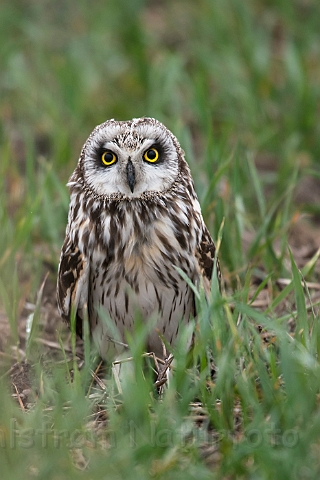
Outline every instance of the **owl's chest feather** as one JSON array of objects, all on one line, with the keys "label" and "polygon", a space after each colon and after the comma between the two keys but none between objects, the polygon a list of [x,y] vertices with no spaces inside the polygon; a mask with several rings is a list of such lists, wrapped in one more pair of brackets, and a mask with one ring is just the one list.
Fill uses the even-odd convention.
[{"label": "owl's chest feather", "polygon": [[[153,219],[146,223],[139,222],[137,218],[127,215],[121,225],[119,219],[106,219],[104,227],[103,243],[104,247],[97,256],[93,255],[92,259],[93,263],[101,263],[101,252],[105,256],[104,260],[107,264],[107,273],[103,282],[108,282],[115,278],[124,278],[131,287],[136,289],[136,283],[141,282],[144,278],[153,283],[161,283],[166,285],[174,280],[178,282],[181,278],[175,268],[180,266],[188,275],[193,276],[195,270],[191,249],[194,242],[192,232],[188,231],[188,248],[184,250],[179,242],[181,234],[168,216]],[[117,228],[111,225],[117,222]]]},{"label": "owl's chest feather", "polygon": [[[194,313],[194,299],[192,291],[179,274],[175,267],[182,268],[195,283],[197,277],[197,273],[193,256],[189,248],[184,250],[179,243],[179,236],[174,225],[168,218],[158,218],[148,224],[138,225],[128,219],[122,228],[121,234],[110,236],[110,222],[106,222],[109,228],[105,235],[103,249],[95,250],[91,258],[91,320],[98,325],[98,315],[99,307],[104,307],[117,326],[119,333],[124,337],[124,329],[132,328],[136,312],[140,312],[145,321],[156,315],[157,319],[156,326],[170,344],[176,335],[179,324],[182,319],[188,320]],[[149,350],[162,355],[162,345],[155,329],[148,339]],[[102,323],[95,329],[95,338],[103,339],[106,333]],[[102,341],[100,349],[103,351],[108,346]],[[189,234],[192,243],[194,237]],[[103,261],[106,267],[102,269]]]}]

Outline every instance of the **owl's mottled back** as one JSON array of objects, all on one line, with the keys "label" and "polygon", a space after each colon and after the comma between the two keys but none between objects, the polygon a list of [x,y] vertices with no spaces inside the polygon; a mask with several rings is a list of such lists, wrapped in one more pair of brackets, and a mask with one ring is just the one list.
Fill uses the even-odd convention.
[{"label": "owl's mottled back", "polygon": [[84,311],[87,307],[92,336],[103,357],[112,357],[120,349],[113,336],[114,329],[110,328],[110,321],[114,323],[123,341],[125,330],[132,328],[137,313],[145,320],[156,323],[149,336],[147,348],[161,356],[162,348],[159,333],[172,345],[176,339],[180,325],[196,315],[194,293],[175,268],[181,268],[194,283],[198,284],[202,276],[205,287],[209,290],[215,252],[214,244],[204,223],[189,168],[184,158],[184,154],[176,138],[163,124],[152,118],[140,118],[129,121],[109,120],[95,128],[84,145],[78,164],[69,181],[71,196],[66,238],[61,253],[58,278],[58,304],[62,317],[69,321],[72,304],[77,312],[77,330],[81,334]]}]

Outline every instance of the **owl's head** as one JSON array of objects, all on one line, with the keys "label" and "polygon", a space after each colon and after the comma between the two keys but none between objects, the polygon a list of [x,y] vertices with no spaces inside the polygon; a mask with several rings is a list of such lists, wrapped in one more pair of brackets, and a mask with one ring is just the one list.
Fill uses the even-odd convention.
[{"label": "owl's head", "polygon": [[183,152],[175,136],[160,122],[152,118],[140,118],[127,121],[121,121],[109,120],[95,128],[84,145],[77,168],[69,181],[70,186],[77,184],[80,175],[82,183],[96,195],[107,197],[117,197],[136,198],[149,192],[162,192],[168,190],[178,177],[182,161],[184,164]]}]

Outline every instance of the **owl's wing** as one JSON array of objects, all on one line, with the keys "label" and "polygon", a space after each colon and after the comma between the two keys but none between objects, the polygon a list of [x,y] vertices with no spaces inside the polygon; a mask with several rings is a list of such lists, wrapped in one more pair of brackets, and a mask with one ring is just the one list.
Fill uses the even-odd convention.
[{"label": "owl's wing", "polygon": [[89,262],[84,255],[74,243],[67,237],[66,238],[62,248],[58,272],[57,293],[58,307],[61,317],[70,324],[71,312],[73,306],[76,314],[76,331],[78,335],[82,336],[82,322],[85,312],[83,311],[87,308],[88,298],[88,291],[90,272],[90,267]]},{"label": "owl's wing", "polygon": [[[201,277],[203,281],[204,290],[207,295],[210,293],[212,276],[215,257],[216,255],[216,249],[214,243],[208,230],[204,224],[204,227],[201,240],[196,251],[196,257],[198,261],[199,271]],[[218,257],[216,261],[217,269],[217,273],[219,284],[221,280],[221,274]]]}]

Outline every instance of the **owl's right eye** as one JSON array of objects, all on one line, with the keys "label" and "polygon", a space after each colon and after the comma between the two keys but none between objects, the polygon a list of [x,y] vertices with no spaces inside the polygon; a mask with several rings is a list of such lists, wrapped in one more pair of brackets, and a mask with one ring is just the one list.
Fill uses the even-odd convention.
[{"label": "owl's right eye", "polygon": [[101,157],[102,163],[106,166],[110,166],[115,163],[116,163],[117,159],[117,156],[112,152],[108,150],[104,152],[103,153]]},{"label": "owl's right eye", "polygon": [[156,163],[159,158],[159,153],[157,149],[153,147],[152,147],[145,152],[143,158],[148,162],[152,163]]}]

